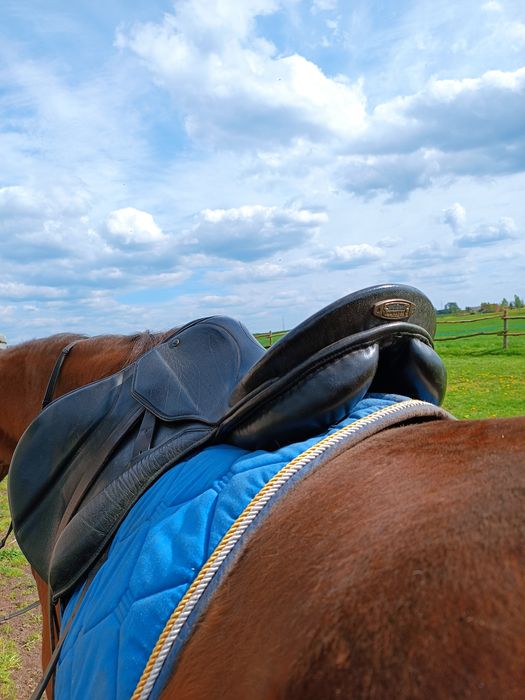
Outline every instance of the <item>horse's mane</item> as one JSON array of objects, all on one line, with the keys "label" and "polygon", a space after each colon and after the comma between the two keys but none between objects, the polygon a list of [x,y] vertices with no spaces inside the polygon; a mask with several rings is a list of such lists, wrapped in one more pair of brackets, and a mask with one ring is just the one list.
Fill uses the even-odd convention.
[{"label": "horse's mane", "polygon": [[123,366],[127,366],[132,363],[142,355],[160,343],[174,332],[174,328],[168,331],[153,333],[147,330],[129,335],[122,335],[114,334],[90,336],[72,333],[59,333],[47,337],[28,340],[12,346],[9,350],[22,350],[28,359],[32,356],[41,353],[44,346],[47,346],[49,350],[58,353],[72,341],[85,341],[95,348],[98,347],[102,349],[117,347],[121,348],[125,358]]},{"label": "horse's mane", "polygon": [[148,330],[141,332],[135,334],[127,337],[130,344],[130,349],[129,356],[125,364],[125,366],[129,365],[145,353],[160,343],[173,333],[174,329],[169,330],[171,331],[152,333]]}]

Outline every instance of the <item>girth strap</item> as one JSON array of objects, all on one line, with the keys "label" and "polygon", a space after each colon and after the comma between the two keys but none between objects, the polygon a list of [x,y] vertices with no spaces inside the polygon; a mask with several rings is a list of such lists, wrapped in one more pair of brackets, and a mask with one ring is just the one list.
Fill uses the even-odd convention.
[{"label": "girth strap", "polygon": [[85,339],[86,335],[73,341],[64,347],[56,361],[48,383],[42,404],[42,409],[46,408],[52,401],[58,379],[65,360],[72,348],[81,340]]}]

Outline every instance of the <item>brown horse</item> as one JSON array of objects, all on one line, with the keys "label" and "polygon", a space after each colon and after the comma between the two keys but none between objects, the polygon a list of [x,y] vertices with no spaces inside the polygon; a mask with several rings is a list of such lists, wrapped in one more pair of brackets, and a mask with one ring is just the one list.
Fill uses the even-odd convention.
[{"label": "brown horse", "polygon": [[[269,518],[254,533],[184,649],[163,697],[183,700],[226,698],[233,700],[329,700],[343,698],[495,698],[517,699],[525,695],[525,418],[476,421],[439,422],[391,429],[322,464],[275,505]],[[71,336],[59,336],[27,343],[0,353],[0,388],[5,409],[0,420],[0,460],[5,474],[16,442],[39,408],[54,361]],[[125,337],[112,336],[81,340],[66,360],[55,395],[112,373],[167,335]],[[45,615],[47,598],[45,583],[37,580]],[[44,645],[44,662],[50,652]]]}]

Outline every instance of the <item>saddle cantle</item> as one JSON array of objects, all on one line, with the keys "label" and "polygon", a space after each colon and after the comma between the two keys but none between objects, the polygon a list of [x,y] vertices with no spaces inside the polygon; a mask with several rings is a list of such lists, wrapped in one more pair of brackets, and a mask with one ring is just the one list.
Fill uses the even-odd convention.
[{"label": "saddle cantle", "polygon": [[226,442],[248,449],[270,449],[312,436],[347,416],[355,404],[369,391],[395,393],[440,404],[444,394],[446,380],[444,366],[432,347],[436,313],[428,299],[416,289],[399,285],[382,285],[351,294],[328,306],[291,331],[266,352],[240,322],[224,317],[209,317],[192,322],[120,372],[69,393],[50,404],[28,428],[15,451],[10,470],[9,495],[15,533],[24,554],[41,577],[49,583],[55,600],[67,595],[100,558],[127,512],[140,496],[158,477],[194,450],[213,442]]}]

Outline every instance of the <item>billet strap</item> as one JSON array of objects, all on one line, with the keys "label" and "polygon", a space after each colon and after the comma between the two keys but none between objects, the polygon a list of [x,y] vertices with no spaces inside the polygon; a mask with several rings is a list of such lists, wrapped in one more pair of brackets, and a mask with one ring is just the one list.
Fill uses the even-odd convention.
[{"label": "billet strap", "polygon": [[136,458],[141,454],[151,448],[154,433],[156,425],[156,417],[153,413],[146,409],[140,426],[139,431],[135,440],[133,449],[132,460]]},{"label": "billet strap", "polygon": [[60,638],[55,647],[54,632],[54,628],[58,623],[54,603],[50,600],[50,628],[51,642],[53,651],[50,660],[38,685],[28,700],[41,700],[45,693],[46,689],[55,673],[59,658],[60,653],[67,635],[80,608],[88,589],[100,567],[101,561],[98,565],[94,566],[87,578],[76,602],[74,608],[68,621],[63,630],[60,630]]},{"label": "billet strap", "polygon": [[67,356],[73,347],[81,340],[85,339],[86,335],[81,338],[78,338],[67,345],[63,348],[56,362],[50,377],[46,390],[42,404],[42,410],[51,403],[61,369]]},{"label": "billet strap", "polygon": [[5,534],[1,540],[0,538],[0,549],[1,549],[5,546],[9,536],[11,533],[13,529],[13,522],[12,519]]}]

